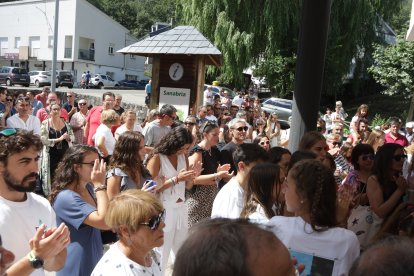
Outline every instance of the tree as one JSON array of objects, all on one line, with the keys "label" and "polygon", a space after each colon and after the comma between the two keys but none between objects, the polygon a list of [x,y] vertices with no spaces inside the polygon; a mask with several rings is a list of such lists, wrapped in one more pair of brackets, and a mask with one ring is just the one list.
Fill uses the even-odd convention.
[{"label": "tree", "polygon": [[383,93],[391,95],[402,93],[407,99],[411,97],[412,99],[409,112],[408,113],[408,120],[413,120],[414,102],[413,94],[414,88],[414,46],[413,42],[406,42],[401,35],[397,40],[397,44],[395,45],[388,46],[377,44],[375,47],[375,52],[373,53],[374,65],[369,68],[369,71],[377,82],[381,84],[384,88]]},{"label": "tree", "polygon": [[[291,58],[296,54],[299,29],[298,25],[301,7],[301,1],[297,0],[290,1],[276,0],[207,0],[203,1],[195,0],[181,0],[183,19],[185,23],[194,25],[222,51],[225,63],[218,73],[222,79],[233,80],[238,83],[242,83],[242,70],[252,65],[262,64],[268,62],[272,63],[280,57],[285,58]],[[326,56],[323,93],[327,95],[333,95],[337,93],[343,82],[343,77],[348,73],[352,59],[356,58],[359,68],[366,68],[369,57],[373,50],[371,45],[378,40],[377,30],[379,25],[379,18],[388,19],[401,8],[400,3],[407,0],[334,0],[332,4],[331,18]],[[263,67],[270,68],[275,67],[270,64]],[[295,70],[293,65],[291,71]]]}]

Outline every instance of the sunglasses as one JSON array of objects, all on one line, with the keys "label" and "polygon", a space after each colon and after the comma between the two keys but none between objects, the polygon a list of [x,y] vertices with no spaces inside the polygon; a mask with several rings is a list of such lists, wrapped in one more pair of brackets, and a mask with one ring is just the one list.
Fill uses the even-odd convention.
[{"label": "sunglasses", "polygon": [[394,155],[393,158],[396,162],[397,160],[397,162],[403,160],[401,159],[406,159],[407,157],[407,155],[406,154],[403,154],[399,155]]},{"label": "sunglasses", "polygon": [[245,131],[245,133],[248,129],[247,125],[246,127],[245,125],[244,127],[232,128],[240,132]]},{"label": "sunglasses", "polygon": [[363,155],[362,158],[363,161],[372,160],[374,160],[375,157],[373,156],[375,155],[369,154],[365,155]]},{"label": "sunglasses", "polygon": [[73,97],[73,95],[67,95],[67,97]]},{"label": "sunglasses", "polygon": [[60,111],[60,108],[53,108],[52,111]]},{"label": "sunglasses", "polygon": [[185,126],[186,125],[194,126],[196,124],[192,122],[184,122]]},{"label": "sunglasses", "polygon": [[11,98],[7,98],[6,101],[11,102],[14,100]]},{"label": "sunglasses", "polygon": [[210,126],[217,126],[215,122],[211,121],[207,121],[204,126],[201,132],[204,133],[205,129]]},{"label": "sunglasses", "polygon": [[262,145],[266,145],[264,144],[268,145],[271,143],[268,141],[263,142],[265,141],[263,141],[258,144]]},{"label": "sunglasses", "polygon": [[157,215],[152,217],[149,221],[144,223],[140,223],[140,225],[144,225],[148,226],[151,230],[156,230],[159,226],[161,222],[165,220],[166,210],[164,209],[161,213]]},{"label": "sunglasses", "polygon": [[30,98],[26,96],[27,97],[20,97],[16,100],[21,101],[25,100],[23,101],[29,101],[30,99]]},{"label": "sunglasses", "polygon": [[78,103],[78,104],[84,106],[82,105],[86,105],[86,103]]},{"label": "sunglasses", "polygon": [[0,137],[7,137],[13,135],[17,133],[17,130],[13,128],[7,128],[0,131]]},{"label": "sunglasses", "polygon": [[332,145],[337,146],[341,146],[342,144],[342,142],[338,142],[334,141],[333,143],[332,141]]},{"label": "sunglasses", "polygon": [[229,116],[231,114],[228,112],[224,112],[223,115],[225,116]]}]

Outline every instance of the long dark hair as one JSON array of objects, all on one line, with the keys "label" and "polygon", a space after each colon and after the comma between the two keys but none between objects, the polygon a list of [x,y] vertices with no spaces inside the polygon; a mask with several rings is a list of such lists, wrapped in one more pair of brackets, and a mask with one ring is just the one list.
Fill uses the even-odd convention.
[{"label": "long dark hair", "polygon": [[173,129],[166,135],[165,135],[155,147],[154,150],[154,154],[163,154],[168,156],[174,154],[179,150],[185,145],[193,143],[193,137],[191,133],[187,128],[181,126]]},{"label": "long dark hair", "polygon": [[69,184],[75,183],[79,186],[79,180],[80,178],[78,174],[75,170],[75,164],[79,164],[83,162],[84,158],[87,153],[96,153],[99,157],[99,154],[96,148],[88,145],[78,145],[73,146],[68,149],[62,159],[59,163],[53,180],[52,190],[49,196],[49,201],[53,204],[57,196],[62,190],[66,189]]},{"label": "long dark hair", "polygon": [[120,135],[115,147],[109,163],[108,169],[118,168],[128,173],[128,175],[138,183],[140,175],[145,178],[151,177],[148,171],[144,166],[141,159],[139,155],[140,145],[141,142],[144,138],[142,134],[138,132],[132,131],[127,131]]},{"label": "long dark hair", "polygon": [[373,169],[373,173],[376,177],[379,183],[383,193],[385,200],[395,190],[396,186],[395,182],[393,178],[394,174],[392,167],[393,158],[394,154],[397,149],[404,149],[401,145],[393,143],[388,143],[380,147],[375,156]]},{"label": "long dark hair", "polygon": [[[280,202],[278,201],[282,188],[282,183],[280,183],[280,168],[278,165],[271,163],[259,163],[250,170],[248,184],[244,200],[245,204],[240,216],[242,218],[246,218],[251,214],[255,212],[258,205],[262,206],[267,217],[270,218],[276,215],[283,215],[283,213],[285,202]],[[272,208],[275,203],[277,208],[276,214]],[[276,199],[272,197],[276,188]]]},{"label": "long dark hair", "polygon": [[308,204],[308,208],[310,215],[310,223],[313,230],[319,232],[327,230],[338,225],[336,217],[337,201],[337,195],[335,179],[330,169],[326,167],[323,163],[317,160],[309,159],[300,161],[293,166],[289,173],[295,180],[297,193],[306,200],[306,204]]}]

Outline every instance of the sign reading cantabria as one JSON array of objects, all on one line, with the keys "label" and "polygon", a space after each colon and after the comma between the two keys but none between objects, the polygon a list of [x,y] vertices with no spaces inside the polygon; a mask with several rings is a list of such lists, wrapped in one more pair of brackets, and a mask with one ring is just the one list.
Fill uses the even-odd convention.
[{"label": "sign reading cantabria", "polygon": [[164,104],[170,104],[174,106],[177,110],[177,115],[181,121],[185,121],[183,120],[188,116],[190,97],[190,89],[181,88],[161,87],[160,88],[160,94],[159,105],[160,109]]}]

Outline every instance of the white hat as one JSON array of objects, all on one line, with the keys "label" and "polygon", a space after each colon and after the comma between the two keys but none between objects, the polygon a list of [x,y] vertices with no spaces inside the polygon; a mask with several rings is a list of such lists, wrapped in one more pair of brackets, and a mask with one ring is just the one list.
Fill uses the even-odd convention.
[{"label": "white hat", "polygon": [[342,108],[342,102],[340,101],[336,101],[336,106],[341,106]]},{"label": "white hat", "polygon": [[405,127],[408,128],[414,128],[414,122],[407,122]]}]

